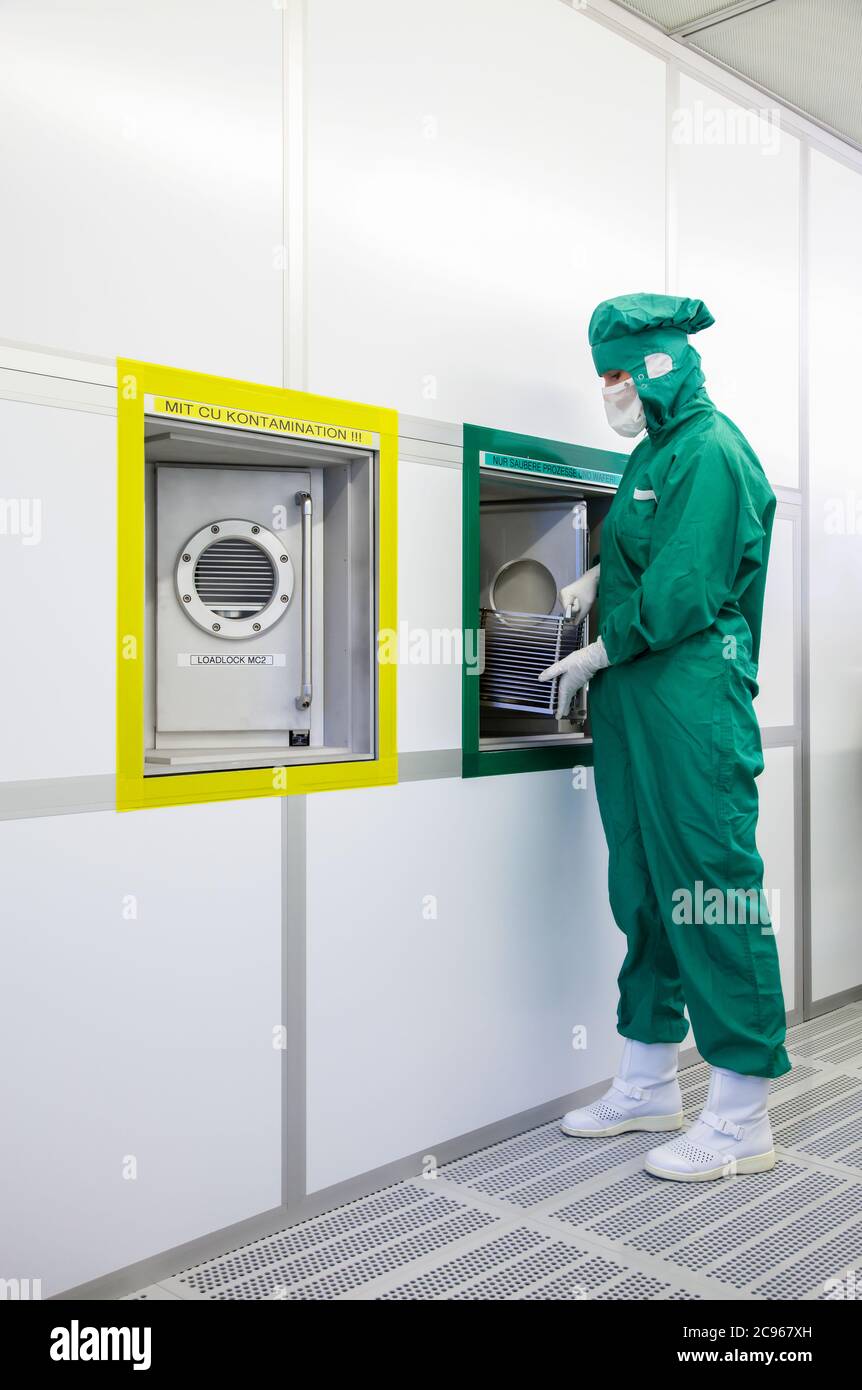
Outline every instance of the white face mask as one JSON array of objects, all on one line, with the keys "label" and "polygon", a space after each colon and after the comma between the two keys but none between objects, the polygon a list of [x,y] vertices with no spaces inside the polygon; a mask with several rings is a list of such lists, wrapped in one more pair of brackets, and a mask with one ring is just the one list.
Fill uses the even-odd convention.
[{"label": "white face mask", "polygon": [[603,387],[602,392],[608,422],[615,431],[624,437],[635,437],[647,427],[642,403],[632,380],[626,379],[610,387]]}]

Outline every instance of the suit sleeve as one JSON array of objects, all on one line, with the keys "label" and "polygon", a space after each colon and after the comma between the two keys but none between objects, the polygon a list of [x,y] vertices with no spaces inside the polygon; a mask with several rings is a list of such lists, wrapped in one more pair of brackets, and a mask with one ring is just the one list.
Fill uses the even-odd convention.
[{"label": "suit sleeve", "polygon": [[602,620],[600,631],[611,666],[628,661],[647,651],[664,650],[713,625],[722,607],[730,598],[738,598],[766,558],[767,535],[745,485],[745,475],[734,456],[722,448],[699,448],[686,460],[678,460],[667,479],[658,504],[654,524],[659,531],[668,531],[668,538],[643,572],[638,587]]}]

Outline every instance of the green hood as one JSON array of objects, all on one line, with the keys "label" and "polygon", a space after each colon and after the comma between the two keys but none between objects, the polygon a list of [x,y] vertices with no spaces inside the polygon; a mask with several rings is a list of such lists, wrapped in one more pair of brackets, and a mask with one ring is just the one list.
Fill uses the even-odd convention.
[{"label": "green hood", "polygon": [[[631,374],[642,402],[649,432],[653,434],[663,429],[699,391],[707,402],[700,356],[688,341],[687,334],[698,332],[715,322],[702,300],[666,295],[640,293],[621,296],[604,301],[596,308],[590,320],[589,337],[594,363],[599,376],[609,371],[625,370]],[[658,352],[671,358],[672,369],[659,376],[650,377],[645,359]]]}]

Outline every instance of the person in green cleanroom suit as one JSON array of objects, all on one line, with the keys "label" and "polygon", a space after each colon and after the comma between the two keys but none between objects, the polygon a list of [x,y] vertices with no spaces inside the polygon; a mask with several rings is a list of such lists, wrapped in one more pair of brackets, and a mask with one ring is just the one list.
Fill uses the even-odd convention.
[{"label": "person in green cleanroom suit", "polygon": [[768,1082],[791,1068],[784,1044],[785,1014],[775,937],[761,892],[763,867],[755,842],[758,807],[755,779],[764,766],[754,705],[764,592],[775,499],[763,469],[738,427],[716,409],[704,387],[701,359],[687,338],[714,323],[702,300],[639,293],[605,301],[592,315],[588,334],[596,370],[604,379],[607,417],[623,434],[648,433],[632,453],[602,528],[600,567],[562,593],[584,617],[598,589],[598,639],[542,675],[559,674],[562,703],[589,679],[597,797],[608,844],[611,907],[629,947],[619,977],[618,1031],[628,1040],[619,1076],[601,1102],[565,1117],[565,1132],[581,1134],[679,1128],[682,1120],[676,1076],[676,1051],[688,1028],[683,1006],[687,1006],[698,1048],[713,1069],[706,1109],[692,1131],[648,1154],[646,1168],[660,1176],[692,1181],[772,1167],[774,1155],[766,1105]]}]

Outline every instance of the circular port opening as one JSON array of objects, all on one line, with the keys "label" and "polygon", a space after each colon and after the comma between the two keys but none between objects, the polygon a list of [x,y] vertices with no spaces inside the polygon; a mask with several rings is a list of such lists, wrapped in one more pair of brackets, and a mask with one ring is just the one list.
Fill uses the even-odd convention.
[{"label": "circular port opening", "polygon": [[535,559],[523,558],[504,564],[497,572],[490,586],[489,601],[491,608],[516,613],[552,614],[557,604],[558,593],[555,578],[545,565]]},{"label": "circular port opening", "polygon": [[202,604],[220,617],[235,620],[258,615],[272,600],[277,582],[276,571],[271,559],[261,546],[239,537],[216,540],[201,552],[194,569],[194,589]]},{"label": "circular port opening", "polygon": [[231,639],[255,637],[271,628],[288,609],[294,586],[293,567],[283,540],[260,523],[238,519],[218,519],[208,523],[185,542],[177,561],[176,576],[177,599],[191,622],[218,639]]}]

